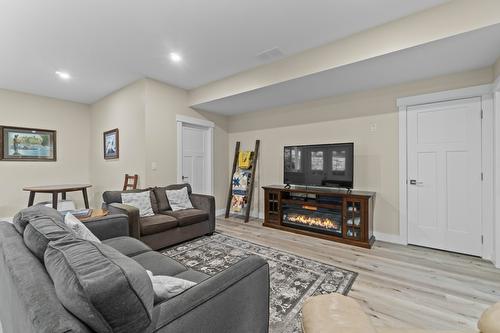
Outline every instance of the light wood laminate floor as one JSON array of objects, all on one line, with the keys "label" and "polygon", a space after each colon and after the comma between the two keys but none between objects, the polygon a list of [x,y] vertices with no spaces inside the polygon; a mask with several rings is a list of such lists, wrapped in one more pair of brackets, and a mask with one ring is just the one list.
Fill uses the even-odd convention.
[{"label": "light wood laminate floor", "polygon": [[238,218],[225,219],[220,217],[217,220],[217,231],[266,246],[269,246],[360,273],[348,295],[359,301],[376,326],[448,329],[474,328],[482,311],[490,305],[500,300],[500,269],[496,269],[491,263],[478,258],[413,246],[405,246],[376,241],[372,249],[365,249],[264,227],[261,220],[254,219],[247,223]]}]

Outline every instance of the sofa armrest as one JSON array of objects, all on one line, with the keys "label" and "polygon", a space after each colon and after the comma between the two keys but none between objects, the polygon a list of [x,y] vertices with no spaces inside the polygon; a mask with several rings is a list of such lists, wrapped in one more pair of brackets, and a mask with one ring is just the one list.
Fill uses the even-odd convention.
[{"label": "sofa armrest", "polygon": [[153,312],[154,332],[257,332],[268,332],[269,326],[269,267],[266,261],[258,256],[251,256],[244,259],[222,272],[199,283],[181,294],[174,297],[155,306]]},{"label": "sofa armrest", "polygon": [[118,203],[111,203],[109,204],[103,203],[102,207],[107,210],[112,214],[124,214],[128,216],[129,234],[132,238],[140,239],[140,232],[139,209],[135,207],[129,205]]},{"label": "sofa armrest", "polygon": [[123,214],[112,214],[106,216],[95,218],[90,219],[85,221],[84,224],[95,236],[101,240],[123,236],[129,236],[129,228],[128,219],[127,215]]},{"label": "sofa armrest", "polygon": [[196,194],[192,193],[190,198],[192,203],[195,208],[202,210],[208,213],[209,217],[210,232],[215,232],[215,217],[216,219],[215,212],[215,199],[213,196],[200,194]]}]

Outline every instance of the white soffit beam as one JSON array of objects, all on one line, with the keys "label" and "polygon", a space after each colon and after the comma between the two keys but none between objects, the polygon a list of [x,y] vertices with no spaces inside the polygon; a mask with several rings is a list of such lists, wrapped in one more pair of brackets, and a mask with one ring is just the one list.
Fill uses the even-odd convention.
[{"label": "white soffit beam", "polygon": [[191,107],[226,97],[246,92],[354,63],[457,35],[500,23],[500,0],[456,0],[356,34],[326,45],[303,52],[296,55],[225,78],[189,91],[189,100]]}]

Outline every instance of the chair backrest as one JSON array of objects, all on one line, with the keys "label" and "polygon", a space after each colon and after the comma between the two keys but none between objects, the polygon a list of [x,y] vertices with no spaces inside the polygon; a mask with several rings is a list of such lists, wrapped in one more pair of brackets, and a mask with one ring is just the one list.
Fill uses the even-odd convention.
[{"label": "chair backrest", "polygon": [[125,177],[123,189],[123,191],[136,189],[137,187],[138,180],[138,176],[137,174],[133,175],[126,174]]}]

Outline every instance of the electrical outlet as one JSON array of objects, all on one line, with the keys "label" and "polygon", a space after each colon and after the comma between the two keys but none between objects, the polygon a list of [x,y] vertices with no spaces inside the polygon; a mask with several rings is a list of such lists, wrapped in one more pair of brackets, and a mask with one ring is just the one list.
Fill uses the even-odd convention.
[{"label": "electrical outlet", "polygon": [[152,170],[156,170],[157,168],[157,163],[156,162],[152,162],[151,166]]},{"label": "electrical outlet", "polygon": [[377,131],[377,124],[375,123],[370,123],[370,127],[368,128],[370,128],[370,132],[372,132],[372,133]]}]

